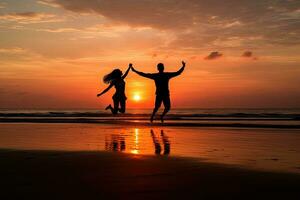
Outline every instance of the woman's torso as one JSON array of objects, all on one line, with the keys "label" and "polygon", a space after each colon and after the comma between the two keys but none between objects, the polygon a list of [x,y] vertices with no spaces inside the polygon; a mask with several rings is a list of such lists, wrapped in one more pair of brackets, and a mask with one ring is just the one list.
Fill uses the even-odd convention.
[{"label": "woman's torso", "polygon": [[116,91],[114,95],[114,97],[118,97],[122,98],[125,97],[126,99],[125,90],[125,81],[122,79],[117,79],[116,81],[115,79],[113,83],[116,90]]}]

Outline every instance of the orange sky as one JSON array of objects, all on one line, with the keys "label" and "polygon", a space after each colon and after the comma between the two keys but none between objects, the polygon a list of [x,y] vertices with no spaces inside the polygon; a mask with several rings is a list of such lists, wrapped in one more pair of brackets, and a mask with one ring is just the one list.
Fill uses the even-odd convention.
[{"label": "orange sky", "polygon": [[[300,59],[299,55],[300,45],[300,2],[295,0],[282,1],[260,0],[239,1],[229,0],[220,5],[220,1],[214,0],[177,1],[155,0],[151,1],[139,0],[72,0],[0,0],[0,109],[20,109],[37,108],[41,109],[80,108],[102,108],[111,102],[112,90],[99,99],[95,95],[107,86],[101,81],[103,76],[116,68],[125,71],[130,61],[139,71],[156,72],[156,65],[159,61],[164,63],[167,71],[174,71],[180,68],[182,59],[188,63],[184,74],[170,81],[173,108],[191,107],[212,108],[220,107],[224,108],[245,107],[255,108],[260,107],[300,107],[300,78]],[[128,107],[149,108],[153,106],[155,87],[151,80],[144,79],[131,72],[126,80],[128,101]],[[133,101],[133,96],[138,93],[142,98],[139,102]]]}]

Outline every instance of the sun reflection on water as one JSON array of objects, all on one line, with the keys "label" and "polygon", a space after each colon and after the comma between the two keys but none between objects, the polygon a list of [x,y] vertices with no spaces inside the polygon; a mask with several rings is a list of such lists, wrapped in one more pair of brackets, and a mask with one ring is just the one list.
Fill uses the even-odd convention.
[{"label": "sun reflection on water", "polygon": [[105,136],[105,150],[110,151],[115,151],[128,153],[137,155],[142,154],[149,154],[153,153],[157,155],[169,155],[171,147],[170,144],[169,137],[165,134],[163,130],[158,130],[154,131],[153,129],[150,130],[150,134],[144,132],[140,133],[141,129],[135,128],[128,132],[118,134],[116,133],[109,134]]},{"label": "sun reflection on water", "polygon": [[139,130],[140,129],[136,128],[134,130],[134,146],[132,150],[130,152],[133,154],[139,154]]}]

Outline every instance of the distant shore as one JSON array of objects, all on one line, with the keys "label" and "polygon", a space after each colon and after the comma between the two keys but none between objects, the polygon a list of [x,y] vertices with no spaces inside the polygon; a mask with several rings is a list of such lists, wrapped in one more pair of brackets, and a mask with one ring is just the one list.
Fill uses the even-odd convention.
[{"label": "distant shore", "polygon": [[269,199],[275,198],[288,199],[300,197],[300,174],[267,172],[242,169],[234,166],[217,164],[195,161],[190,159],[155,156],[144,156],[102,152],[74,152],[52,151],[32,151],[0,150],[0,156],[1,196],[5,199],[23,198],[34,199],[94,199],[98,198],[123,199],[149,199],[196,198],[205,198],[258,199],[264,198]]}]

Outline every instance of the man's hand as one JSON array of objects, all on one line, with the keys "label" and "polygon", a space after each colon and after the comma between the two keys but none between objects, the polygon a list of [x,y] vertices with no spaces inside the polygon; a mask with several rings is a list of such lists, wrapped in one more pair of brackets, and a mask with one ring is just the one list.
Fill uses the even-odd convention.
[{"label": "man's hand", "polygon": [[136,71],[133,67],[132,65],[131,67],[132,71],[136,72]]},{"label": "man's hand", "polygon": [[182,63],[182,64],[184,68],[186,64],[183,60]]},{"label": "man's hand", "polygon": [[101,96],[101,93],[100,93],[96,95],[98,96],[97,97]]},{"label": "man's hand", "polygon": [[129,63],[129,67],[132,68],[133,64],[132,66],[132,63]]}]

